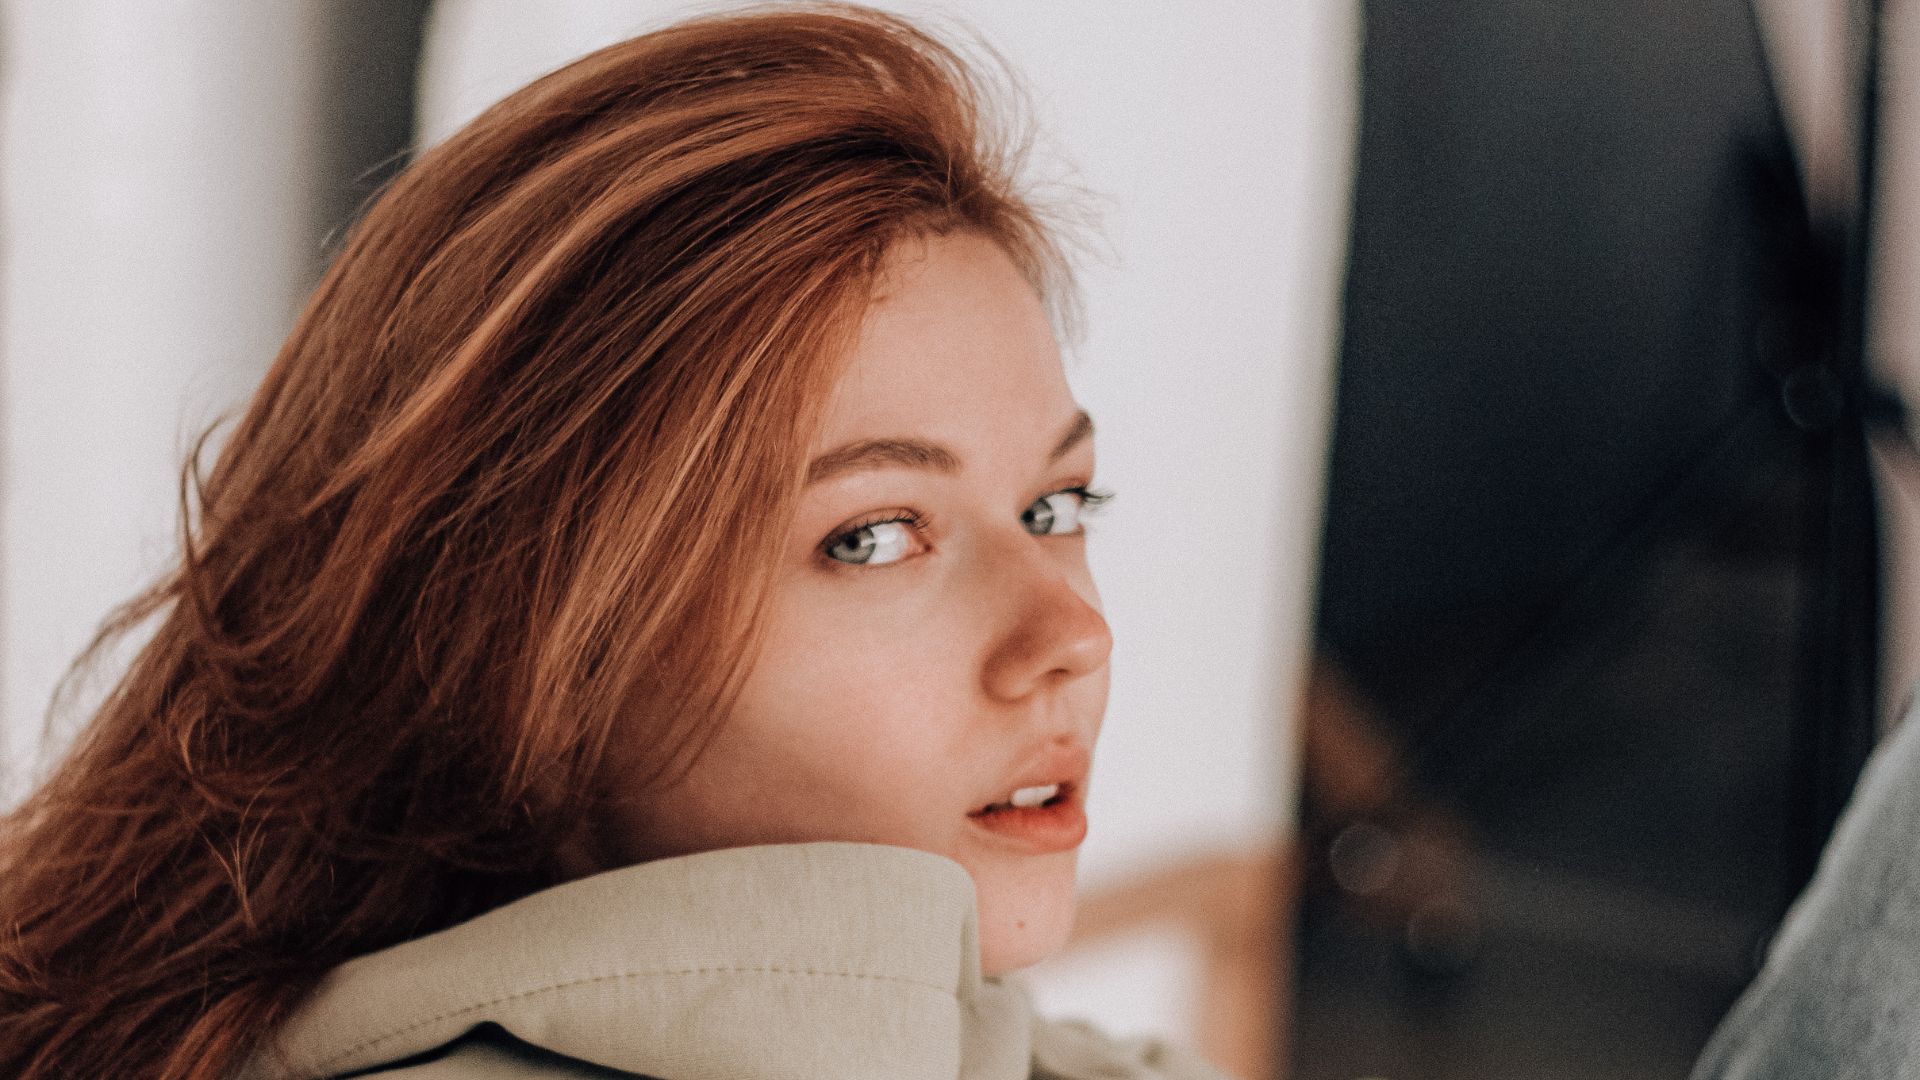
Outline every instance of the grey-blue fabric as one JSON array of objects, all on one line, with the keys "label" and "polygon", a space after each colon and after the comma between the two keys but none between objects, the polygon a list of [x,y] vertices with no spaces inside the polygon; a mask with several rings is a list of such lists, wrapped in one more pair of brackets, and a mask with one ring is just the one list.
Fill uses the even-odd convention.
[{"label": "grey-blue fabric", "polygon": [[1874,753],[1820,862],[1815,877],[1793,907],[1772,944],[1763,971],[1725,1019],[1694,1068],[1693,1080],[1920,1080],[1920,709],[1914,709]]}]

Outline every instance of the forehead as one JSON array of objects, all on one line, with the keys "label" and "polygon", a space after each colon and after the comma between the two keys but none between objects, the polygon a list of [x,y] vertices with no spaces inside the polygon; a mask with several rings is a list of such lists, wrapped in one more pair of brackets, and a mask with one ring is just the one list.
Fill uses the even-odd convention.
[{"label": "forehead", "polygon": [[1016,265],[998,245],[979,234],[964,232],[901,242],[884,261],[878,285],[846,366],[831,395],[818,445],[823,447],[875,436],[922,435],[962,444],[987,433],[1037,424],[1033,438],[1048,438],[1075,410],[1046,309]]}]

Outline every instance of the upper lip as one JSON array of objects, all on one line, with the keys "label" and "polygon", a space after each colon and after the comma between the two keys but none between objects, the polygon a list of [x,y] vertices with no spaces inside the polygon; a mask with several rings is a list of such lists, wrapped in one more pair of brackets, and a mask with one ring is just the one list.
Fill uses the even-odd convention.
[{"label": "upper lip", "polygon": [[998,788],[988,801],[977,805],[971,813],[980,814],[988,807],[1007,800],[1012,792],[1025,788],[1060,784],[1064,791],[1076,791],[1084,788],[1091,762],[1091,752],[1083,745],[1076,742],[1063,744],[1056,743],[1028,758],[1024,766],[1007,782]]}]

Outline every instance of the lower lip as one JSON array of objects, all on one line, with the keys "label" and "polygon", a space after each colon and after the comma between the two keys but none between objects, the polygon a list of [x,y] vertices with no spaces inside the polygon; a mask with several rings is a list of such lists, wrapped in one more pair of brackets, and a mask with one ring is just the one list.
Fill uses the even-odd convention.
[{"label": "lower lip", "polygon": [[1087,817],[1076,793],[1050,806],[1004,809],[990,813],[969,815],[969,819],[980,829],[1012,842],[1030,854],[1049,854],[1074,849],[1082,843],[1088,830]]}]

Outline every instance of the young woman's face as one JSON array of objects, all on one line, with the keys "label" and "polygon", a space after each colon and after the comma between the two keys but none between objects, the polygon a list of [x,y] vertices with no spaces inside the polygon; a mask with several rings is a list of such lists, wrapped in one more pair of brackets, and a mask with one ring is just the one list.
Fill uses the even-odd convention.
[{"label": "young woman's face", "polygon": [[[963,233],[903,243],[894,253],[812,452],[810,478],[781,558],[766,636],[736,707],[682,783],[661,793],[625,840],[628,857],[645,858],[760,843],[847,840],[905,846],[949,856],[970,871],[978,895],[983,969],[989,976],[1031,964],[1061,946],[1071,927],[1087,775],[1107,696],[1110,637],[1089,570],[1078,517],[1095,469],[1090,426],[1071,396],[1043,306],[1002,249],[977,235]],[[979,812],[1027,787],[1022,803],[1051,795],[1051,807]]]}]

